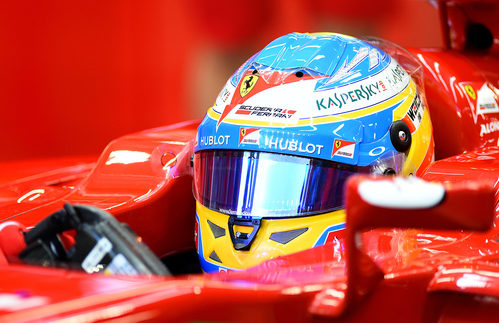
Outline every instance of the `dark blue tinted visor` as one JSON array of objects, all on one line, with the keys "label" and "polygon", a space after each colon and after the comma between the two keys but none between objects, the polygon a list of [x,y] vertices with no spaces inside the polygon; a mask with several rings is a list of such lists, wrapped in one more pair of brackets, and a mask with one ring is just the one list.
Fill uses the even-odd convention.
[{"label": "dark blue tinted visor", "polygon": [[208,150],[195,153],[194,161],[194,194],[197,201],[209,209],[231,215],[261,217],[282,217],[301,216],[326,212],[338,209],[343,207],[344,183],[348,177],[364,168],[322,160],[264,152],[220,150]]}]

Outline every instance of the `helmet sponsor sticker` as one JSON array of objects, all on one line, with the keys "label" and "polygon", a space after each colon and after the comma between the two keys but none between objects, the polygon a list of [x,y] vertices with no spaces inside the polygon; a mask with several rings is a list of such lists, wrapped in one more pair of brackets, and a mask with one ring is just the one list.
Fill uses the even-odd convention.
[{"label": "helmet sponsor sticker", "polygon": [[420,96],[418,92],[413,101],[406,114],[402,119],[409,127],[412,135],[419,127],[424,114],[424,104],[423,104]]},{"label": "helmet sponsor sticker", "polygon": [[320,88],[315,91],[322,95],[315,98],[315,109],[316,113],[322,115],[325,113],[331,115],[344,113],[373,106],[385,101],[404,90],[410,84],[411,78],[405,70],[396,61],[391,60],[389,65],[380,72],[364,79],[330,88],[326,91]]},{"label": "helmet sponsor sticker", "polygon": [[230,136],[231,135],[220,135],[218,136],[200,136],[198,142],[199,146],[218,146],[225,145],[229,144]]},{"label": "helmet sponsor sticker", "polygon": [[252,128],[242,127],[240,128],[239,139],[239,145],[244,144],[248,144],[259,145],[260,135],[260,128]]},{"label": "helmet sponsor sticker", "polygon": [[332,157],[337,156],[345,157],[348,158],[352,159],[354,158],[355,148],[355,142],[352,142],[344,140],[339,139],[335,139],[334,142],[332,154]]},{"label": "helmet sponsor sticker", "polygon": [[[359,105],[359,103],[363,103],[360,107],[366,104],[375,96],[387,90],[386,86],[381,79],[379,81],[367,83],[363,83],[353,88],[346,89],[343,91],[336,91],[329,96],[324,98],[318,99],[316,101],[317,110],[335,108],[340,110],[357,102],[356,105]],[[348,109],[347,111],[352,109]]]},{"label": "helmet sponsor sticker", "polygon": [[397,90],[401,90],[399,88],[401,84],[406,84],[407,80],[409,77],[407,73],[404,69],[403,67],[398,64],[393,65],[391,64],[388,70],[389,72],[387,76],[387,80],[390,85],[391,86],[395,89]]},{"label": "helmet sponsor sticker", "polygon": [[238,105],[230,114],[229,118],[241,120],[263,121],[270,122],[276,122],[295,123],[297,120],[297,111],[293,109],[289,109],[273,107],[262,106],[244,105]]},{"label": "helmet sponsor sticker", "polygon": [[264,143],[267,148],[284,151],[305,153],[312,154],[316,154],[320,155],[321,151],[324,146],[318,144],[308,143],[294,139],[271,136],[268,137],[265,137],[265,143]]},{"label": "helmet sponsor sticker", "polygon": [[257,82],[259,78],[257,75],[250,74],[250,75],[245,76],[242,80],[240,86],[240,93],[241,97],[244,97],[245,96],[253,89]]}]

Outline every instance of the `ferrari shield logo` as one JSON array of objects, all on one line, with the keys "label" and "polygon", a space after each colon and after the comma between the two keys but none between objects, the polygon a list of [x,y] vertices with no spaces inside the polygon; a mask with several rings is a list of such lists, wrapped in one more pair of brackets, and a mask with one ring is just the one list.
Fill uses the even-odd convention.
[{"label": "ferrari shield logo", "polygon": [[250,144],[257,145],[259,144],[260,136],[260,128],[251,128],[241,127],[240,130],[239,141],[239,145],[244,144]]},{"label": "ferrari shield logo", "polygon": [[241,97],[243,97],[247,95],[253,88],[257,82],[259,77],[256,75],[250,74],[252,75],[248,75],[243,78],[240,87],[240,93]]},{"label": "ferrari shield logo", "polygon": [[473,99],[474,100],[476,100],[476,93],[472,86],[470,85],[465,85],[464,87],[469,97]]},{"label": "ferrari shield logo", "polygon": [[354,158],[355,150],[355,142],[352,142],[344,140],[339,139],[335,139],[334,142],[332,154],[331,156],[334,157],[340,157],[352,159]]}]

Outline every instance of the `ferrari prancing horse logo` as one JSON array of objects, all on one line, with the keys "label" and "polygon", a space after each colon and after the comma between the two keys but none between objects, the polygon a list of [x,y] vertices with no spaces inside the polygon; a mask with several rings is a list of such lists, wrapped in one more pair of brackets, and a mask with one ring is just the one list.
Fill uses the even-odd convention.
[{"label": "ferrari prancing horse logo", "polygon": [[336,156],[340,157],[353,159],[355,155],[355,142],[352,142],[344,140],[339,139],[335,139],[332,153],[331,157],[335,157]]},{"label": "ferrari prancing horse logo", "polygon": [[251,74],[246,76],[242,79],[242,81],[240,87],[240,93],[241,97],[243,97],[247,95],[253,88],[257,82],[259,77],[256,75]]},{"label": "ferrari prancing horse logo", "polygon": [[474,100],[476,100],[476,93],[472,86],[470,85],[465,85],[464,87],[469,97],[473,99]]}]

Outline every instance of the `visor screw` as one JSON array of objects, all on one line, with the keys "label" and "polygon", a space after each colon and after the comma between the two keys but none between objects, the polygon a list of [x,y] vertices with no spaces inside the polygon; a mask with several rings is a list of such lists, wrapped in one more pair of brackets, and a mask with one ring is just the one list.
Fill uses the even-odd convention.
[{"label": "visor screw", "polygon": [[399,138],[401,141],[405,141],[407,140],[407,136],[405,132],[403,131],[399,131]]}]

